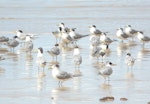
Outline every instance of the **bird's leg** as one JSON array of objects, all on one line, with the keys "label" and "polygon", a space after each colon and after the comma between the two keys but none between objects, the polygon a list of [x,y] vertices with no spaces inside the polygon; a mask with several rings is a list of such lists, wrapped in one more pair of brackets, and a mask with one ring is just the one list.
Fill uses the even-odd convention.
[{"label": "bird's leg", "polygon": [[58,38],[56,37],[55,36],[56,42],[57,43],[58,42]]},{"label": "bird's leg", "polygon": [[13,48],[13,54],[14,52],[14,46]]},{"label": "bird's leg", "polygon": [[57,61],[57,55],[56,57],[56,63]]},{"label": "bird's leg", "polygon": [[144,45],[145,45],[143,41],[142,47],[144,50]]},{"label": "bird's leg", "polygon": [[59,80],[58,85],[60,88],[60,82]]},{"label": "bird's leg", "polygon": [[102,64],[103,62],[103,55],[102,57]]},{"label": "bird's leg", "polygon": [[131,67],[127,66],[127,72],[129,72],[130,68]]},{"label": "bird's leg", "polygon": [[97,57],[97,63],[99,63],[99,57]]},{"label": "bird's leg", "polygon": [[40,70],[39,65],[38,67],[38,76],[40,72]]}]

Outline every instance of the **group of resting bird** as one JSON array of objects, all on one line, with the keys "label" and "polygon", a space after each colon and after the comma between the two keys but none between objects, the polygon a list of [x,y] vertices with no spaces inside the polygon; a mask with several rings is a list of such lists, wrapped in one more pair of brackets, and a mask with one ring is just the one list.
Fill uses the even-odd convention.
[{"label": "group of resting bird", "polygon": [[[89,26],[89,30],[90,34],[87,34],[83,35],[75,32],[75,29],[77,28],[70,28],[66,27],[64,23],[59,23],[58,26],[58,30],[53,32],[52,33],[55,38],[56,38],[56,42],[54,46],[49,50],[47,50],[47,53],[52,57],[52,61],[58,62],[57,58],[59,54],[60,55],[62,50],[67,48],[71,48],[73,51],[73,60],[75,67],[75,69],[79,69],[79,68],[82,63],[82,57],[80,52],[80,48],[78,44],[78,40],[80,40],[82,38],[89,36],[90,47],[91,51],[90,55],[93,57],[96,57],[98,64],[100,56],[102,60],[102,63],[104,63],[104,57],[109,49],[109,45],[113,42],[118,41],[117,39],[112,39],[106,34],[109,32],[103,32],[96,28],[96,26],[94,25]],[[32,40],[36,37],[33,35],[25,35],[22,30],[20,30],[16,31],[17,35],[16,35],[11,39],[7,38],[9,37],[1,36],[0,39],[0,43],[6,45],[12,49],[14,53],[14,48],[18,46],[19,44],[23,44],[25,47],[25,51],[31,54],[33,49],[33,44]],[[131,25],[128,25],[123,28],[118,28],[116,32],[116,34],[117,38],[121,40],[122,43],[125,39],[131,38],[133,41],[136,36],[138,38],[141,43],[142,41],[143,46],[143,48],[145,43],[150,41],[150,37],[144,35],[142,31],[140,31],[132,29]],[[71,74],[65,71],[60,71],[60,65],[57,63],[56,63],[52,65],[52,77],[58,80],[61,85],[62,83],[62,82],[74,77],[80,76],[81,75],[77,75]],[[38,67],[38,71],[39,73],[42,67],[42,73],[44,73],[44,70],[45,66],[47,63],[44,56],[44,52],[42,47],[39,47],[38,50],[36,62]],[[104,77],[105,80],[109,80],[109,76],[113,73],[112,67],[110,66],[116,65],[108,60],[106,63],[105,61],[105,67],[103,67],[103,69],[99,71],[99,74]],[[127,53],[125,60],[125,62],[127,65],[127,66],[132,68],[136,59],[131,56],[131,53]],[[3,58],[0,57],[2,61]]]}]

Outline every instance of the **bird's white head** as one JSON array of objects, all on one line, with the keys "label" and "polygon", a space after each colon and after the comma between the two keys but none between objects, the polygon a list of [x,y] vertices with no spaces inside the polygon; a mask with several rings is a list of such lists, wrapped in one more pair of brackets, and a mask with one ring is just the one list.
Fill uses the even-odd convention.
[{"label": "bird's white head", "polygon": [[54,64],[53,66],[52,64],[52,69],[59,68],[59,65],[58,64]]}]

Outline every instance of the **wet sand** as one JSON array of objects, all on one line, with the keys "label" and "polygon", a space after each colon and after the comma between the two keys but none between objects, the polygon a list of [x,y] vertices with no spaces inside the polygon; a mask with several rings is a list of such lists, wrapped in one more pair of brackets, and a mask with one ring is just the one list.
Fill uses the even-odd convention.
[{"label": "wet sand", "polygon": [[[71,0],[73,1],[65,0],[28,0],[24,1],[12,0],[0,0],[0,36],[6,35],[11,38],[15,35],[14,31],[21,29],[26,33],[36,34],[38,38],[34,40],[34,48],[31,55],[27,55],[23,50],[22,46],[18,46],[13,54],[7,47],[3,46],[0,49],[0,54],[7,59],[0,61],[0,102],[4,104],[34,104],[32,103],[41,104],[63,104],[61,103],[70,104],[92,104],[90,103],[98,104],[105,103],[98,100],[101,98],[107,96],[112,96],[116,99],[107,103],[112,104],[112,103],[123,104],[123,103],[130,104],[145,104],[150,101],[150,82],[149,72],[150,50],[150,43],[146,44],[143,50],[141,44],[136,38],[134,42],[127,41],[123,44],[118,41],[114,42],[110,45],[110,52],[104,61],[109,60],[118,65],[113,67],[113,73],[110,77],[110,83],[106,84],[101,76],[97,75],[100,65],[96,63],[96,59],[90,57],[89,41],[89,37],[84,38],[79,41],[79,44],[81,48],[81,54],[83,58],[83,63],[81,64],[80,71],[83,76],[72,79],[63,83],[63,87],[59,87],[57,81],[51,77],[51,70],[48,64],[45,69],[46,73],[46,77],[38,77],[36,61],[37,49],[39,47],[43,47],[47,62],[51,62],[52,59],[46,51],[50,49],[55,43],[55,39],[50,32],[57,30],[57,23],[64,22],[69,27],[77,27],[77,33],[88,34],[89,30],[88,26],[94,24],[102,31],[106,31],[111,38],[116,38],[115,33],[117,28],[122,27],[128,24],[132,25],[133,28],[143,31],[145,35],[149,36],[150,28],[149,30],[150,18],[149,12],[150,8],[150,2],[147,0],[142,1],[138,0],[133,1],[125,0],[118,1],[116,0]],[[71,73],[75,73],[74,65],[72,59],[72,51],[67,51],[58,57],[58,61],[60,64],[60,68]],[[124,62],[124,59],[127,52],[130,52],[137,59],[132,72],[127,72],[127,67]],[[127,98],[127,101],[120,101],[120,98]]]}]

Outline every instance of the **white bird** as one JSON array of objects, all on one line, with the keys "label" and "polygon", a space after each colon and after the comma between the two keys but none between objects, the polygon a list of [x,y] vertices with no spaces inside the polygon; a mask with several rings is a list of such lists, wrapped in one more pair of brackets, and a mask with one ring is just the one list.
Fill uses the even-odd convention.
[{"label": "white bird", "polygon": [[123,28],[118,28],[116,32],[116,36],[120,39],[122,40],[122,43],[124,39],[125,41],[129,36],[128,35],[124,33]]},{"label": "white bird", "polygon": [[15,35],[17,35],[19,40],[20,40],[23,44],[26,38],[26,35],[24,34],[22,30],[17,30],[16,32],[17,34]]},{"label": "white bird", "polygon": [[62,23],[60,23],[58,24],[59,28],[58,31],[63,32],[64,31],[69,32],[69,28],[64,25],[66,24]]},{"label": "white bird", "polygon": [[99,58],[101,55],[102,59],[102,63],[104,58],[104,57],[106,53],[105,52],[101,47],[97,46],[98,47],[94,47],[91,54],[92,56],[97,58],[97,62],[99,62]]},{"label": "white bird", "polygon": [[43,69],[43,73],[44,73],[44,69],[46,64],[46,62],[45,58],[43,54],[43,48],[39,47],[41,48],[38,48],[38,50],[36,62],[38,66],[38,74],[40,70],[41,67]]},{"label": "white bird", "polygon": [[25,49],[27,53],[28,51],[31,55],[31,53],[33,49],[33,43],[30,36],[28,35],[26,35],[25,45]]},{"label": "white bird", "polygon": [[73,54],[73,59],[75,66],[75,70],[76,68],[79,69],[80,65],[82,62],[82,56],[80,54],[80,50],[78,46],[77,45],[74,49]]},{"label": "white bird", "polygon": [[140,32],[134,29],[132,29],[131,25],[126,25],[124,28],[125,35],[126,33],[128,36],[132,38],[133,41],[133,39],[137,33],[138,32]]},{"label": "white bird", "polygon": [[63,31],[62,33],[61,31],[61,40],[60,44],[65,47],[69,46],[67,45],[73,42],[73,40],[69,34],[68,35],[67,31]]},{"label": "white bird", "polygon": [[102,32],[100,36],[100,41],[101,43],[109,45],[110,44],[116,40],[114,40],[110,39],[106,34],[107,33]]},{"label": "white bird", "polygon": [[75,32],[75,29],[77,28],[71,28],[73,29],[69,29],[69,34],[70,36],[73,40],[75,42],[80,39],[84,37],[88,36],[90,35],[82,35],[78,33]]},{"label": "white bird", "polygon": [[111,62],[106,62],[106,65],[103,70],[102,68],[99,72],[99,74],[106,80],[104,81],[108,80],[109,82],[110,78],[109,79],[110,76],[113,72],[112,66],[116,65]]},{"label": "white bird", "polygon": [[9,41],[9,38],[4,36],[0,36],[0,46],[3,42],[4,43]]},{"label": "white bird", "polygon": [[89,26],[91,35],[96,35],[100,36],[102,32],[101,31],[97,29],[95,25],[91,25],[93,26]]},{"label": "white bird", "polygon": [[59,87],[60,85],[61,87],[63,82],[68,80],[74,77],[77,77],[81,75],[76,75],[78,74],[74,75],[73,74],[63,71],[62,72],[59,68],[59,66],[57,63],[56,65],[52,65],[52,77],[60,82],[58,83],[59,85]]},{"label": "white bird", "polygon": [[137,37],[139,40],[139,41],[143,43],[143,48],[145,44],[145,43],[150,42],[150,37],[146,36],[144,36],[143,32],[137,32]]},{"label": "white bird", "polygon": [[132,69],[136,59],[135,58],[131,56],[131,53],[127,53],[126,55],[125,62],[127,65],[129,70],[129,67],[131,67],[131,69]]},{"label": "white bird", "polygon": [[58,30],[57,31],[53,31],[52,33],[55,37],[56,38],[56,42],[57,44],[59,40],[60,41],[62,33],[62,32],[66,32],[64,31],[68,32],[69,30],[69,28],[65,27],[65,24],[63,23],[59,23],[58,26]]},{"label": "white bird", "polygon": [[89,39],[90,43],[90,45],[94,47],[95,46],[99,46],[100,44],[100,37],[95,35],[91,35]]},{"label": "white bird", "polygon": [[10,40],[6,42],[5,45],[6,45],[11,48],[12,48],[12,49],[14,53],[14,48],[18,46],[19,45],[18,36],[14,36],[13,39],[8,39]]},{"label": "white bird", "polygon": [[46,51],[53,57],[53,61],[55,56],[56,57],[56,61],[57,61],[57,57],[60,53],[59,44],[54,44],[56,45],[49,50],[51,51]]}]

